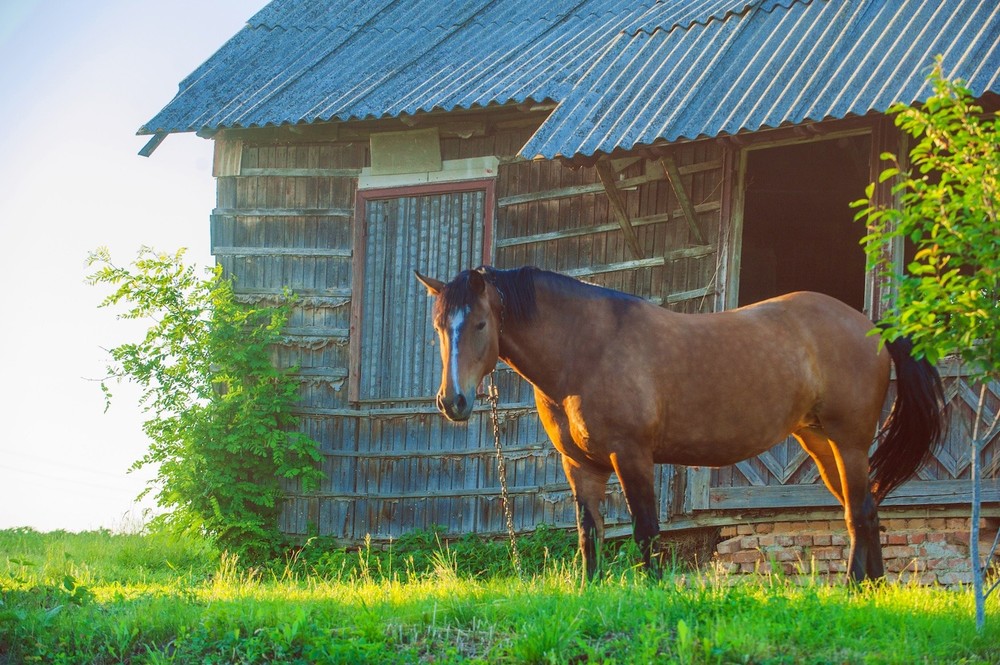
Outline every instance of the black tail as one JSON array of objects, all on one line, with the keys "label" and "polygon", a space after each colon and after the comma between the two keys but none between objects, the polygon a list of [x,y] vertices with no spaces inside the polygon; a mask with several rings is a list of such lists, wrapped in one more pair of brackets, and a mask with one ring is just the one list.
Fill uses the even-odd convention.
[{"label": "black tail", "polygon": [[937,368],[925,359],[915,359],[912,354],[912,344],[909,339],[901,338],[885,344],[895,365],[897,377],[897,395],[890,414],[882,430],[882,441],[870,459],[873,498],[877,505],[893,490],[910,478],[940,444],[944,428],[944,395],[942,383]]}]

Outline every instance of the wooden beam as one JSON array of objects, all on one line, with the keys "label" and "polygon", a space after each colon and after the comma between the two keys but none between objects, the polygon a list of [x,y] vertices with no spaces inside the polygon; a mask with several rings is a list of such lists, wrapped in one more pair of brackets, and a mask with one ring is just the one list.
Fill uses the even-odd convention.
[{"label": "wooden beam", "polygon": [[212,254],[216,256],[273,256],[308,257],[335,258],[348,258],[352,256],[352,250],[343,248],[306,248],[284,247],[257,247],[235,246],[219,246],[212,249]]},{"label": "wooden beam", "polygon": [[671,155],[663,155],[659,161],[677,198],[691,231],[693,239],[696,244],[705,244],[705,239],[698,225],[694,207],[683,186],[680,170]]},{"label": "wooden beam", "polygon": [[[498,198],[498,207],[504,207],[517,204],[539,201],[552,200],[603,191],[605,187],[600,183],[589,183],[591,184],[578,185],[548,190],[524,193]],[[624,179],[617,183],[619,190],[633,188],[653,181],[664,180],[662,175],[645,175]]]},{"label": "wooden beam", "polygon": [[663,266],[665,262],[665,257],[652,257],[652,258],[627,261],[607,264],[593,265],[579,268],[562,270],[561,273],[568,276],[580,278],[601,274],[646,268]]},{"label": "wooden beam", "polygon": [[281,168],[273,167],[271,168],[245,168],[234,175],[251,176],[299,177],[357,177],[361,174],[361,169],[339,168]]},{"label": "wooden beam", "polygon": [[226,217],[332,217],[349,218],[353,216],[355,210],[350,208],[231,208],[215,208],[211,214]]},{"label": "wooden beam", "polygon": [[635,258],[640,259],[644,258],[643,254],[622,197],[616,183],[616,174],[613,167],[609,161],[603,159],[596,163],[596,170],[608,197],[612,213],[621,227],[627,245]]},{"label": "wooden beam", "polygon": [[150,157],[157,148],[166,138],[169,134],[166,132],[156,132],[138,153],[141,156],[146,157]]},{"label": "wooden beam", "polygon": [[[519,236],[498,240],[496,247],[504,248],[513,246],[571,238],[613,231],[619,228],[614,222],[605,224],[547,232],[525,236]],[[631,219],[633,227],[659,224],[669,222],[684,216],[682,211],[676,210],[667,213],[660,213],[652,215],[634,218]],[[695,209],[698,213],[718,211],[721,204],[717,201],[697,205]]]}]

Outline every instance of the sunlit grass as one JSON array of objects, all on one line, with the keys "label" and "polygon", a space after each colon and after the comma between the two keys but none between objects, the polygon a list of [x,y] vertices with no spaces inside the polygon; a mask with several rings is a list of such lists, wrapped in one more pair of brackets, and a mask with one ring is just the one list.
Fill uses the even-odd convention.
[{"label": "sunlit grass", "polygon": [[[576,558],[549,558],[523,580],[509,574],[471,574],[463,569],[462,554],[443,547],[429,553],[424,566],[405,561],[379,567],[370,551],[368,566],[340,566],[324,576],[297,559],[269,569],[246,569],[228,555],[217,555],[198,542],[168,544],[150,535],[124,540],[110,534],[0,534],[0,663],[26,661],[99,663],[278,662],[755,663],[831,663],[1000,662],[1000,608],[992,601],[984,633],[975,634],[971,593],[908,585],[887,585],[853,590],[807,578],[794,583],[780,576],[764,575],[736,579],[716,574],[676,570],[653,582],[625,562],[599,583],[582,586]],[[357,559],[365,550],[343,554]]]}]

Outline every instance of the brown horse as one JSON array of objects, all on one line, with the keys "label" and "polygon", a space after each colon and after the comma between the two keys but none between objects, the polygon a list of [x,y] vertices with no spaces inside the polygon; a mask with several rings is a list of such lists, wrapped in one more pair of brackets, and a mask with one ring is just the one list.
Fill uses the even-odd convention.
[{"label": "brown horse", "polygon": [[[633,533],[648,569],[659,528],[653,478],[653,463],[714,466],[729,465],[761,453],[791,433],[818,465],[823,481],[844,508],[851,544],[848,570],[855,581],[884,575],[876,504],[915,472],[941,438],[943,397],[940,379],[932,364],[912,358],[910,344],[902,338],[881,349],[872,322],[851,307],[825,295],[802,291],[730,311],[708,314],[678,314],[629,295],[530,267],[507,271],[484,268],[462,272],[450,284],[416,274],[436,300],[432,319],[439,338],[444,371],[436,405],[449,420],[464,421],[470,417],[478,385],[501,358],[532,385],[542,424],[561,457],[575,499],[580,546],[587,576],[594,577],[604,525],[599,506],[612,470],[618,475],[632,517]],[[868,461],[890,379],[890,361],[896,365],[898,393],[877,451]]]}]

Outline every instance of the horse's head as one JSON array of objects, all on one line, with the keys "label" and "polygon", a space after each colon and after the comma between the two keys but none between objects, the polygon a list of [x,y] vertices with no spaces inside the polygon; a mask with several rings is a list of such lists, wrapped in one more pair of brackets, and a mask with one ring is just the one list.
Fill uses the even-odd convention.
[{"label": "horse's head", "polygon": [[433,312],[433,325],[439,337],[443,368],[441,385],[437,394],[436,403],[439,410],[452,421],[466,421],[471,415],[478,385],[495,368],[499,353],[499,339],[502,305],[498,290],[488,283],[480,271],[463,271],[448,284],[416,273],[417,278],[436,299]]}]

